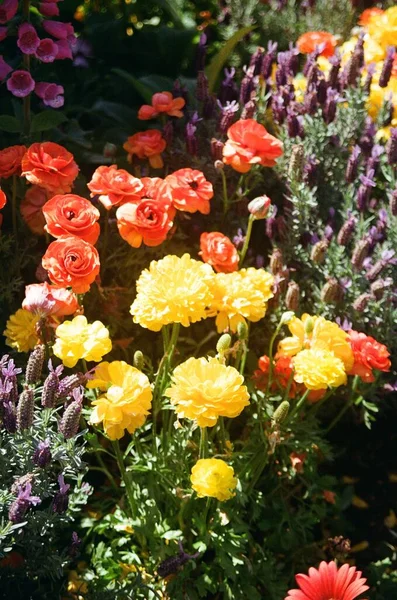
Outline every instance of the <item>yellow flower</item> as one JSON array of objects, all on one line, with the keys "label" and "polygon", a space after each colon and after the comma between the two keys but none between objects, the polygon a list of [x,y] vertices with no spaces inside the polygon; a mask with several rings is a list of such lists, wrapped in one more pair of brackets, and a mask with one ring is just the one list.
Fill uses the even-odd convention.
[{"label": "yellow flower", "polygon": [[385,49],[389,46],[395,46],[397,37],[397,6],[388,9],[383,13],[371,19],[367,26],[367,30],[371,38],[372,38]]},{"label": "yellow flower", "polygon": [[102,391],[106,391],[111,384],[110,381],[109,367],[110,363],[105,361],[97,365],[94,372],[93,378],[88,381],[86,385],[87,389],[99,389]]},{"label": "yellow flower", "polygon": [[272,275],[262,269],[249,268],[230,273],[216,273],[212,284],[213,300],[209,312],[209,316],[216,316],[216,324],[219,334],[228,328],[233,332],[237,331],[238,324],[246,319],[253,322],[257,322],[265,316],[267,308],[267,301],[273,297],[272,287],[274,280]]},{"label": "yellow flower", "polygon": [[304,100],[304,95],[307,88],[307,78],[300,74],[294,78],[293,83],[295,91],[295,95],[297,103],[298,102],[303,102]]},{"label": "yellow flower", "polygon": [[[68,592],[73,595],[73,597],[79,600],[84,597],[82,596],[88,592],[88,588],[86,582],[84,581],[76,570],[69,571],[67,589]],[[77,594],[76,597],[74,594]]]},{"label": "yellow flower", "polygon": [[300,351],[293,359],[293,364],[295,373],[294,378],[296,382],[304,384],[309,390],[323,390],[329,387],[338,387],[346,384],[347,380],[344,364],[341,359],[337,358],[332,351],[322,349],[309,349]]},{"label": "yellow flower", "polygon": [[56,340],[53,349],[54,354],[63,361],[63,364],[68,367],[74,367],[80,358],[89,361],[99,362],[105,354],[111,351],[112,347],[108,329],[100,321],[96,321],[91,324],[88,323],[86,317],[82,315],[78,315],[74,319],[66,321],[57,327],[56,332]]},{"label": "yellow flower", "polygon": [[122,439],[126,428],[129,433],[133,433],[136,429],[144,424],[151,408],[152,398],[152,392],[149,380],[141,371],[123,361],[114,361],[110,363],[101,363],[95,370],[94,380],[89,383],[92,388],[97,381],[99,389],[106,390],[105,394],[92,402],[95,407],[91,415],[90,422],[95,424],[102,423],[105,432],[111,440]]},{"label": "yellow flower", "polygon": [[237,480],[234,476],[234,469],[222,460],[213,458],[209,459],[200,459],[194,466],[191,471],[191,482],[193,490],[197,493],[199,497],[214,497],[220,501],[224,501],[228,500],[235,495],[234,491],[237,484]]},{"label": "yellow flower", "polygon": [[249,403],[249,395],[244,384],[244,379],[234,367],[223,365],[215,358],[191,358],[176,367],[173,373],[171,387],[165,391],[165,395],[169,397],[179,417],[195,420],[200,427],[211,427],[215,425],[219,416],[232,418],[238,416]]},{"label": "yellow flower", "polygon": [[295,317],[287,324],[293,337],[287,337],[280,342],[278,348],[278,353],[281,355],[294,356],[302,350],[307,349],[326,350],[331,352],[343,362],[346,372],[352,368],[354,360],[353,353],[349,342],[347,333],[340,328],[337,324],[320,317],[304,314],[301,319]]},{"label": "yellow flower", "polygon": [[[370,93],[367,102],[367,109],[370,116],[375,120],[378,115],[379,111],[384,103],[385,99],[390,99],[394,108],[393,113],[393,118],[397,118],[397,77],[391,77],[387,87],[384,88],[380,87],[377,81],[378,77],[376,75],[370,89]],[[377,74],[379,77],[379,70]]]},{"label": "yellow flower", "polygon": [[39,319],[39,315],[35,315],[24,309],[18,309],[9,319],[6,324],[6,328],[3,334],[6,338],[6,344],[20,352],[27,352],[35,347],[38,342],[38,336],[36,332],[36,327]]},{"label": "yellow flower", "polygon": [[142,272],[137,282],[137,295],[131,307],[134,322],[153,331],[158,331],[165,325],[172,323],[179,323],[186,327],[192,322],[200,321],[208,316],[206,311],[212,300],[212,295],[209,284],[215,274],[210,265],[191,259],[188,253],[180,257],[169,255],[158,261],[152,261],[149,268]]}]

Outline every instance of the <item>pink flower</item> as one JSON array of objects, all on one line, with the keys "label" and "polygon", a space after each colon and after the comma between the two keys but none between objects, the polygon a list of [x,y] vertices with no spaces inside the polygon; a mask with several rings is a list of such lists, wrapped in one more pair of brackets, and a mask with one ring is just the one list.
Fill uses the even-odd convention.
[{"label": "pink flower", "polygon": [[68,40],[71,44],[75,43],[76,39],[73,26],[69,23],[65,23],[57,21],[44,20],[42,24],[45,31],[57,39],[61,39]]},{"label": "pink flower", "polygon": [[25,54],[31,55],[35,53],[40,43],[40,40],[34,27],[29,23],[23,23],[18,30],[18,37],[17,44],[20,50]]},{"label": "pink flower", "polygon": [[0,56],[0,81],[3,81],[12,71],[12,67],[11,67],[6,63],[1,55]]},{"label": "pink flower", "polygon": [[72,51],[70,45],[70,43],[66,40],[57,40],[56,44],[58,48],[58,53],[56,57],[56,60],[68,59],[72,59],[73,58]]},{"label": "pink flower", "polygon": [[355,567],[350,567],[346,563],[338,570],[336,563],[334,562],[327,563],[323,561],[320,565],[318,570],[313,567],[309,569],[309,575],[299,574],[295,578],[300,589],[294,589],[289,591],[285,600],[354,600],[370,588],[365,584],[366,579],[361,577],[361,571],[357,571]]},{"label": "pink flower", "polygon": [[15,15],[17,11],[18,5],[18,0],[5,0],[0,6],[0,24],[7,24]]},{"label": "pink flower", "polygon": [[58,53],[58,46],[54,41],[49,38],[45,38],[41,40],[39,45],[36,51],[35,56],[41,61],[45,63],[50,63],[54,61]]},{"label": "pink flower", "polygon": [[21,70],[17,70],[12,73],[11,77],[7,81],[7,88],[14,96],[19,97],[26,97],[33,91],[35,87],[35,83],[33,79],[28,71]]},{"label": "pink flower", "polygon": [[41,83],[36,83],[35,92],[38,97],[42,99],[44,104],[53,108],[59,108],[63,106],[64,102],[64,98],[63,96],[64,90],[63,86],[58,85],[54,83],[39,82]]},{"label": "pink flower", "polygon": [[0,26],[0,42],[4,40],[7,36],[8,28],[5,26]]},{"label": "pink flower", "polygon": [[59,16],[59,9],[56,3],[44,2],[39,4],[39,10],[42,15],[49,17]]},{"label": "pink flower", "polygon": [[57,317],[70,315],[75,313],[79,307],[76,295],[71,291],[64,288],[58,288],[45,282],[40,284],[33,284],[25,286],[25,298],[22,303],[22,308],[41,317],[45,317],[51,315],[57,316]]}]

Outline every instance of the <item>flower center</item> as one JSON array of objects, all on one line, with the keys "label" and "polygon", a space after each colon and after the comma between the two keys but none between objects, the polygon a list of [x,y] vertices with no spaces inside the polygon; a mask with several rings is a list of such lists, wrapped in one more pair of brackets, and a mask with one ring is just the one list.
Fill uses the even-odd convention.
[{"label": "flower center", "polygon": [[74,211],[70,210],[66,211],[66,217],[68,220],[72,220],[76,216]]},{"label": "flower center", "polygon": [[191,181],[190,183],[189,181],[189,185],[193,190],[197,190],[198,188],[199,187],[197,182],[195,181]]}]

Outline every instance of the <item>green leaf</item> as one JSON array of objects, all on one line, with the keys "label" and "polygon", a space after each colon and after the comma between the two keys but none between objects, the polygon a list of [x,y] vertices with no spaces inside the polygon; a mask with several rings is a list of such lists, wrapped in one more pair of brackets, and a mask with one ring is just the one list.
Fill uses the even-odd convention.
[{"label": "green leaf", "polygon": [[249,33],[256,27],[253,26],[248,26],[239,30],[232,36],[215,56],[206,70],[209,83],[209,89],[212,93],[219,75],[223,67],[237,44]]},{"label": "green leaf", "polygon": [[13,116],[7,115],[0,115],[0,130],[5,131],[11,133],[20,133],[22,130],[22,123],[17,119]]},{"label": "green leaf", "polygon": [[161,537],[164,539],[169,540],[176,539],[180,539],[182,535],[182,531],[180,530],[169,530],[163,534],[162,535]]},{"label": "green leaf", "polygon": [[164,76],[152,75],[146,76],[138,79],[123,69],[115,68],[111,71],[118,75],[130,83],[146,102],[150,104],[152,99],[152,94],[163,91],[170,91],[173,86],[173,80]]},{"label": "green leaf", "polygon": [[59,125],[67,120],[67,118],[65,114],[61,112],[53,110],[45,110],[35,115],[32,120],[31,127],[31,132],[39,132],[49,130],[58,127]]}]

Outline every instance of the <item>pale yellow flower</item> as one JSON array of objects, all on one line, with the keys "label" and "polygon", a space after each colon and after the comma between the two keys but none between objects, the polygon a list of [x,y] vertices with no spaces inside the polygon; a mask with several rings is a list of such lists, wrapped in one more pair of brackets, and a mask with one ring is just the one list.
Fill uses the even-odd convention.
[{"label": "pale yellow flower", "polygon": [[97,362],[101,361],[103,356],[111,351],[112,345],[108,330],[101,321],[96,321],[91,324],[88,323],[86,317],[82,315],[78,315],[71,320],[65,321],[56,328],[56,340],[53,349],[54,355],[61,359],[64,365],[68,367],[74,367],[80,359]]},{"label": "pale yellow flower", "polygon": [[37,325],[40,317],[22,308],[17,310],[14,314],[10,316],[6,324],[6,328],[3,334],[6,338],[6,344],[19,352],[27,352],[33,349],[38,342]]}]

